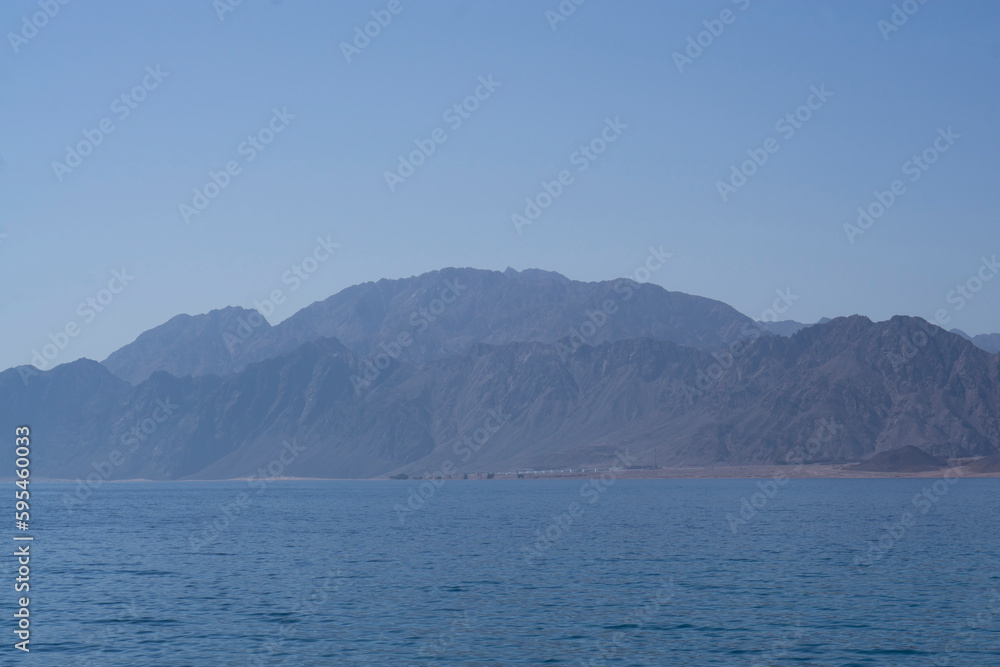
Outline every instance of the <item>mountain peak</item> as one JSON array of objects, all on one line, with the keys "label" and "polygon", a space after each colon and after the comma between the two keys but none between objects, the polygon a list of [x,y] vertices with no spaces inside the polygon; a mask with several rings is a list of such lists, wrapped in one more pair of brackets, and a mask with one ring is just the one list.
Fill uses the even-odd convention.
[{"label": "mountain peak", "polygon": [[556,272],[535,269],[494,271],[450,267],[407,278],[379,280],[349,287],[322,301],[312,303],[272,328],[256,312],[230,306],[199,316],[178,316],[147,332],[106,359],[104,364],[120,377],[137,384],[159,369],[178,376],[229,375],[247,366],[320,338],[335,338],[358,356],[374,356],[384,349],[398,348],[398,358],[421,363],[450,356],[476,343],[537,342],[552,343],[565,336],[577,336],[589,344],[646,336],[705,349],[719,349],[738,339],[750,320],[724,303],[625,279],[592,283],[571,280]]}]

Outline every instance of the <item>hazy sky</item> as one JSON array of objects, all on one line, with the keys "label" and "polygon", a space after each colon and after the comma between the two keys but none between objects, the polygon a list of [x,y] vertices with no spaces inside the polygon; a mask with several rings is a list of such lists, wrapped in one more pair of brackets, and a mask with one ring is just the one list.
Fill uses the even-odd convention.
[{"label": "hazy sky", "polygon": [[[650,279],[666,288],[723,300],[756,319],[787,288],[797,298],[784,316],[801,321],[857,313],[881,320],[898,313],[927,317],[944,310],[951,326],[974,334],[1000,331],[1000,280],[975,283],[983,258],[1000,252],[997,191],[1000,5],[995,2],[897,2],[897,16],[889,0],[816,3],[753,0],[689,2],[587,0],[564,18],[558,1],[412,0],[361,2],[195,0],[147,2],[5,0],[0,7],[0,155],[0,263],[3,327],[0,368],[23,363],[68,324],[76,332],[56,362],[105,355],[174,315],[254,302],[281,288],[288,299],[271,317],[272,323],[351,284],[454,266],[555,270],[577,280],[602,280],[633,274],[655,247],[673,255]],[[511,218],[540,195],[545,209],[519,232]],[[845,232],[863,206],[876,212],[893,200],[859,235]],[[419,148],[435,148],[410,174],[399,158]],[[756,155],[745,183],[731,171]],[[973,278],[971,299],[948,293]]]}]

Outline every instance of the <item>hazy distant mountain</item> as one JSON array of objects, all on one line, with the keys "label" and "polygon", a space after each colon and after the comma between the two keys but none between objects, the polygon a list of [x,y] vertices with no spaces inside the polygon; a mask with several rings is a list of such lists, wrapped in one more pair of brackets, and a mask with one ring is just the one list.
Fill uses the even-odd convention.
[{"label": "hazy distant mountain", "polygon": [[97,452],[108,448],[111,425],[126,405],[125,401],[132,389],[128,383],[112,375],[106,368],[94,361],[83,359],[38,373],[32,368],[23,376],[29,381],[26,386],[17,367],[0,373],[0,423],[7,432],[13,433],[16,426],[29,425],[36,446],[31,451],[32,474],[40,470],[86,475]]},{"label": "hazy distant mountain", "polygon": [[450,268],[404,279],[377,281],[354,286],[303,309],[274,327],[247,309],[229,308],[197,316],[181,315],[145,333],[107,358],[104,363],[115,375],[137,384],[159,369],[175,375],[228,375],[255,361],[263,360],[324,337],[336,338],[355,353],[366,355],[397,351],[398,358],[418,362],[444,358],[476,343],[553,342],[576,333],[578,342],[592,344],[644,336],[704,349],[718,349],[744,335],[754,322],[726,304],[624,279],[593,283],[572,281],[556,273],[537,270],[501,272]]},{"label": "hazy distant mountain", "polygon": [[[247,363],[266,356],[271,347],[267,339],[267,333],[271,328],[267,321],[255,311],[236,307],[230,307],[197,316],[178,315],[163,324],[143,333],[133,342],[119,349],[102,362],[115,375],[133,384],[141,382],[157,371],[164,371],[178,377],[189,375],[227,375],[245,367]],[[239,338],[239,342],[227,344],[226,335],[238,337],[244,331],[248,332],[246,339]]]},{"label": "hazy distant mountain", "polygon": [[[791,320],[775,321],[775,322],[760,321],[756,322],[762,327],[771,333],[786,337],[790,337],[802,329],[813,325],[798,322]],[[816,323],[822,324],[830,321],[830,319],[824,317]]]},{"label": "hazy distant mountain", "polygon": [[972,342],[979,347],[993,354],[1000,353],[1000,334],[981,334],[973,337]]},{"label": "hazy distant mountain", "polygon": [[811,325],[789,320],[772,322],[768,321],[758,321],[759,325],[771,333],[786,337],[790,337],[800,330]]},{"label": "hazy distant mountain", "polygon": [[977,346],[993,354],[1000,352],[1000,334],[983,334],[971,336],[959,329],[954,328],[950,332],[960,336],[972,342]]},{"label": "hazy distant mountain", "polygon": [[623,448],[649,464],[655,451],[660,465],[826,462],[855,462],[910,445],[939,458],[989,456],[1000,453],[1000,356],[988,354],[962,339],[915,318],[897,317],[879,324],[857,316],[808,327],[791,338],[751,334],[727,352],[711,352],[642,337],[590,346],[534,342],[476,343],[449,357],[419,365],[393,360],[379,370],[335,340],[314,341],[225,377],[177,378],[161,371],[134,388],[92,361],[78,361],[39,375],[25,387],[15,369],[0,373],[0,396],[18,398],[0,403],[0,428],[9,429],[16,422],[33,424],[38,442],[34,473],[39,476],[82,477],[111,457],[112,450],[135,449],[113,469],[113,477],[220,478],[249,475],[284,456],[282,475],[365,478],[395,472],[430,473],[450,462],[460,471],[606,464]]}]

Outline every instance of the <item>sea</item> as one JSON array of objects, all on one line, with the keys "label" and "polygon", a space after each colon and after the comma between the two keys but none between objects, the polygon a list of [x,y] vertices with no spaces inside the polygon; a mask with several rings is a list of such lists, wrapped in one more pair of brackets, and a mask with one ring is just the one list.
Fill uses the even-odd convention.
[{"label": "sea", "polygon": [[[378,665],[891,666],[1000,666],[1000,479],[619,479],[610,473],[594,479],[188,482],[31,483],[29,592],[14,592],[19,567],[12,540],[0,569],[5,580],[2,665],[91,666],[187,665]],[[16,649],[14,612],[20,596],[30,597],[30,652]]]}]

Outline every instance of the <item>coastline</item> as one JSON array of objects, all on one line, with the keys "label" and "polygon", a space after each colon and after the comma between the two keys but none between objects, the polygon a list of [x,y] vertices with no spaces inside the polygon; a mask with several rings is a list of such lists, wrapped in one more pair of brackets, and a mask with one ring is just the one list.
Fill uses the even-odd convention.
[{"label": "coastline", "polygon": [[[818,464],[802,466],[719,466],[668,468],[633,470],[626,469],[618,470],[601,469],[584,472],[561,472],[523,473],[520,479],[515,472],[497,472],[492,479],[471,476],[465,480],[457,476],[446,478],[446,481],[476,481],[491,482],[515,479],[533,480],[546,479],[590,479],[612,474],[618,479],[760,479],[772,478],[807,479],[874,479],[959,477],[964,478],[1000,478],[1000,472],[965,472],[961,466],[926,471],[908,472],[890,472],[854,470],[845,465],[831,465]],[[278,477],[264,479],[269,482],[359,481],[382,482],[397,482],[419,481],[426,478],[414,477],[404,480],[390,479],[386,476],[370,478]],[[203,479],[155,480],[142,478],[115,480],[103,480],[103,483],[179,483],[249,482],[252,478],[244,476],[235,478]],[[74,483],[79,479],[49,478],[35,478],[37,482]]]}]

